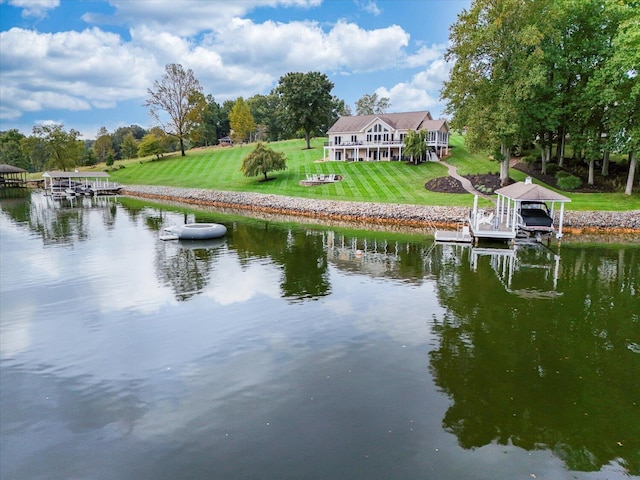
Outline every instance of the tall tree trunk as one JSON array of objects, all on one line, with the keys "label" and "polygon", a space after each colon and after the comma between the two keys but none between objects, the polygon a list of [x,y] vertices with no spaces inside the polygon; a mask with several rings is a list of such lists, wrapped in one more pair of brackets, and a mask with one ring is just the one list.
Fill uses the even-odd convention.
[{"label": "tall tree trunk", "polygon": [[501,151],[502,157],[501,161],[500,176],[501,186],[507,185],[509,178],[509,170],[511,151],[509,146],[505,142],[501,142]]},{"label": "tall tree trunk", "polygon": [[307,149],[311,149],[310,142],[310,133],[309,131],[305,131],[305,138],[307,146]]},{"label": "tall tree trunk", "polygon": [[546,176],[547,170],[547,165],[550,160],[551,154],[551,133],[549,133],[549,141],[547,141],[546,136],[548,134],[543,134],[541,145],[541,173]]},{"label": "tall tree trunk", "polygon": [[181,156],[185,156],[184,140],[182,136],[180,136],[179,139],[180,142]]},{"label": "tall tree trunk", "polygon": [[603,161],[602,166],[601,175],[605,177],[609,175],[609,151],[605,149],[603,156]]},{"label": "tall tree trunk", "polygon": [[589,167],[588,176],[588,184],[590,185],[594,185],[594,170],[595,160],[591,158],[588,162]]},{"label": "tall tree trunk", "polygon": [[558,165],[563,168],[564,161],[565,139],[566,136],[565,131],[565,126],[560,126],[558,132],[558,143],[556,153],[558,160]]},{"label": "tall tree trunk", "polygon": [[637,159],[635,156],[635,152],[631,151],[629,154],[629,172],[625,192],[626,195],[630,195],[632,194],[635,175],[637,164]]}]

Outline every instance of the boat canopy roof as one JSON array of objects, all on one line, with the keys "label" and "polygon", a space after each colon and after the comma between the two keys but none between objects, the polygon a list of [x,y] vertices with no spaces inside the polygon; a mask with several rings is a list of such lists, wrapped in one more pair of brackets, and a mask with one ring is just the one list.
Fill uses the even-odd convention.
[{"label": "boat canopy roof", "polygon": [[527,181],[528,182],[518,182],[496,190],[495,193],[515,201],[548,201],[564,203],[567,202],[571,202],[571,199],[544,187]]},{"label": "boat canopy roof", "polygon": [[105,172],[83,172],[75,171],[71,172],[63,171],[46,171],[42,176],[46,178],[108,178],[109,174]]}]

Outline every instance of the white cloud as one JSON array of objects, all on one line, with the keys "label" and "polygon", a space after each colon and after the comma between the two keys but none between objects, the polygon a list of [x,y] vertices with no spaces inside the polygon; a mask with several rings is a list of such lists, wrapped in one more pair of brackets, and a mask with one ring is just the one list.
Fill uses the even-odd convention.
[{"label": "white cloud", "polygon": [[425,66],[434,60],[442,58],[444,51],[446,47],[443,45],[433,45],[430,47],[422,46],[417,52],[411,55],[407,56],[404,62],[404,65],[409,68],[416,68]]},{"label": "white cloud", "polygon": [[46,16],[48,11],[58,7],[60,4],[60,0],[9,0],[9,4],[15,7],[23,9],[22,14],[23,17],[38,17],[40,18]]},{"label": "white cloud", "polygon": [[373,0],[369,0],[367,1],[356,1],[356,3],[360,9],[368,13],[372,14],[376,16],[380,15],[382,12],[375,1]]},{"label": "white cloud", "polygon": [[192,36],[202,32],[212,31],[227,25],[232,19],[242,17],[256,8],[284,6],[285,7],[312,8],[321,4],[321,0],[245,0],[241,1],[209,2],[185,0],[159,0],[149,1],[109,0],[110,4],[117,9],[113,16],[90,14],[85,14],[82,18],[89,23],[120,24],[136,27],[144,26],[157,31],[170,31],[179,36]]},{"label": "white cloud", "polygon": [[2,87],[2,118],[17,118],[17,112],[36,111],[47,109],[80,110],[113,107],[119,101],[139,97],[144,94],[158,68],[153,55],[129,43],[124,43],[118,35],[95,28],[79,32],[41,33],[36,31],[13,28],[0,34],[0,42],[3,46],[0,55],[3,67],[0,73],[0,83]]},{"label": "white cloud", "polygon": [[346,70],[354,72],[376,71],[398,64],[403,57],[403,49],[408,45],[409,35],[400,27],[396,25],[381,29],[365,30],[355,24],[339,21],[326,33],[317,22],[291,22],[286,24],[269,21],[259,24],[246,20],[236,19],[209,39],[225,60],[233,64],[246,65],[254,70],[268,71],[274,76],[279,76],[289,71],[335,71]]},{"label": "white cloud", "polygon": [[428,68],[414,75],[409,82],[402,82],[395,85],[389,89],[382,87],[378,88],[375,92],[380,97],[386,97],[390,98],[390,102],[393,107],[393,111],[413,111],[422,109],[433,110],[435,106],[440,111],[442,104],[439,99],[439,91],[444,81],[448,76],[451,66],[441,58],[431,62]]},{"label": "white cloud", "polygon": [[237,258],[227,256],[219,258],[218,268],[212,272],[211,281],[204,293],[221,305],[227,305],[245,302],[258,295],[264,295],[271,298],[280,298],[279,277],[282,273],[271,265],[256,263],[241,265]]},{"label": "white cloud", "polygon": [[[256,22],[244,17],[250,10],[279,6],[309,8],[320,4],[320,0],[287,0],[227,2],[205,2],[157,0],[147,2],[111,0],[110,4],[117,10],[114,15],[101,17],[85,15],[85,20],[128,25],[130,39],[94,27],[79,31],[47,33],[15,28],[0,33],[2,70],[0,74],[0,119],[14,122],[26,113],[50,109],[74,111],[114,108],[127,101],[143,103],[147,90],[162,76],[166,63],[178,63],[192,69],[207,93],[211,93],[218,102],[236,98],[268,93],[282,75],[292,71],[322,71],[330,76],[424,68],[409,81],[379,88],[376,93],[390,98],[394,111],[431,107],[437,103],[438,90],[449,69],[442,59],[443,45],[422,46],[416,53],[407,54],[411,37],[399,24],[370,30],[346,20],[339,20],[334,24],[322,24],[316,21]],[[377,8],[375,2],[361,2],[360,7]]]}]

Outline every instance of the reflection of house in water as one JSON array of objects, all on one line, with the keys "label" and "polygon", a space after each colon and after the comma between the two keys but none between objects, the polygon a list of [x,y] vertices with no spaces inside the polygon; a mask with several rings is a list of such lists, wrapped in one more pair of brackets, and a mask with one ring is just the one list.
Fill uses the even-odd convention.
[{"label": "reflection of house in water", "polygon": [[560,264],[560,255],[541,245],[517,245],[513,248],[471,248],[469,259],[471,269],[475,272],[482,257],[488,257],[490,265],[507,292],[526,298],[554,298],[563,294],[557,291]]},{"label": "reflection of house in water", "polygon": [[362,271],[376,275],[380,275],[394,271],[400,259],[400,251],[406,247],[397,242],[392,242],[360,239],[356,237],[348,238],[343,235],[337,235],[332,231],[326,231],[323,236],[323,245],[327,253],[327,260],[334,263],[342,269],[354,271]]}]

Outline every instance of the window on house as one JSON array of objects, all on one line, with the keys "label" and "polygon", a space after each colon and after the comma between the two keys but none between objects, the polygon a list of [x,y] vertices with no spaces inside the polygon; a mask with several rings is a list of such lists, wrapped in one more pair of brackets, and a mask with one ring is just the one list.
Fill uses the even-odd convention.
[{"label": "window on house", "polygon": [[356,143],[357,141],[357,135],[352,135],[351,138],[351,142]]},{"label": "window on house", "polygon": [[341,143],[341,136],[336,136],[335,139],[335,143],[336,145],[340,145]]}]

